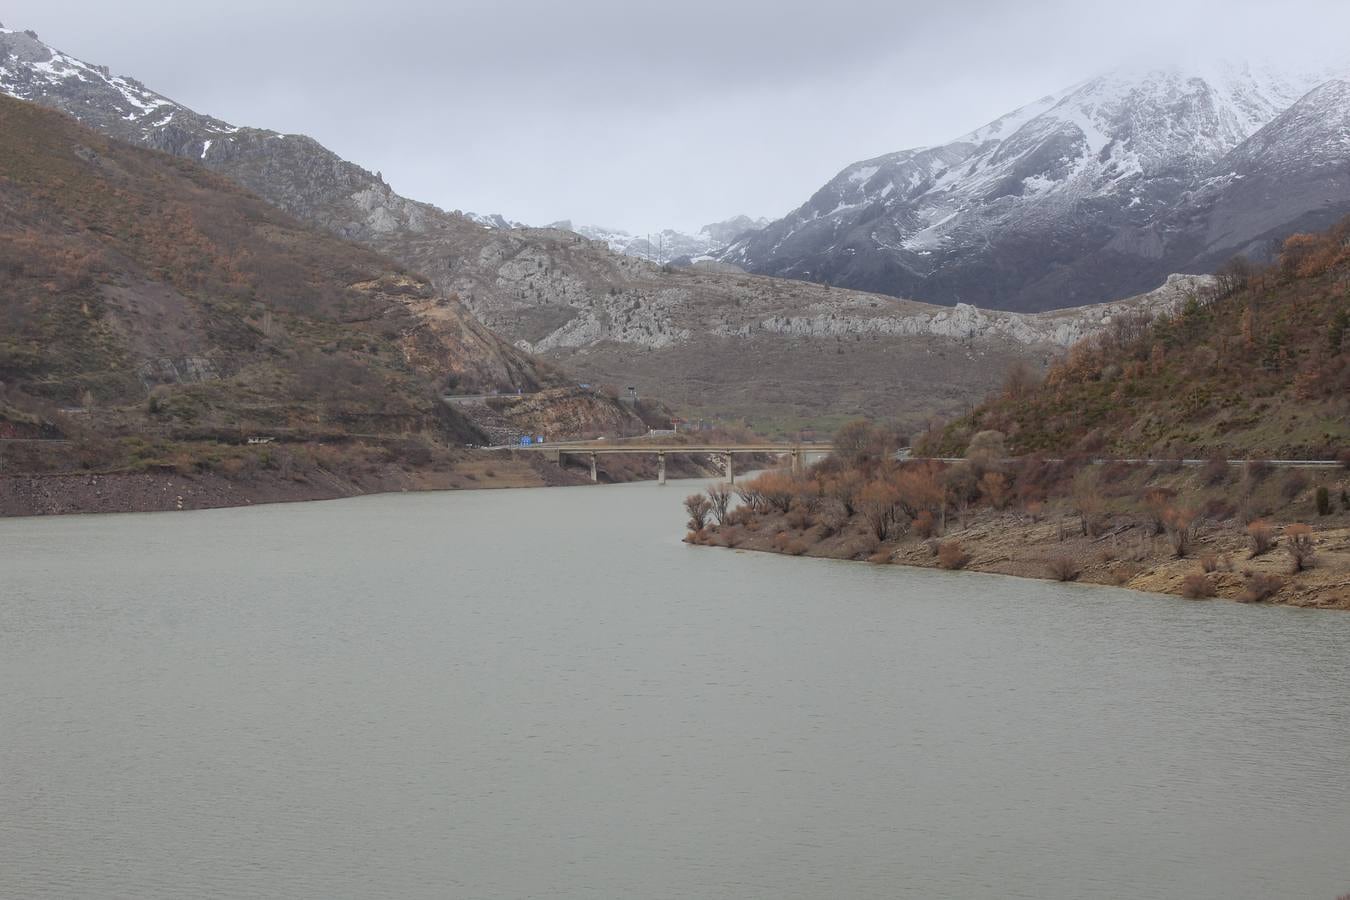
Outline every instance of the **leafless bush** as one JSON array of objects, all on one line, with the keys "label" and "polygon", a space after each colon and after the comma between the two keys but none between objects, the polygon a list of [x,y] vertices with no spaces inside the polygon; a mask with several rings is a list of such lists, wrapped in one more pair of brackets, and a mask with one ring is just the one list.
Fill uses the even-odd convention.
[{"label": "leafless bush", "polygon": [[786,523],[791,527],[798,530],[805,530],[811,527],[814,523],[814,519],[809,510],[795,502],[786,517]]},{"label": "leafless bush", "polygon": [[1286,549],[1291,558],[1291,565],[1293,573],[1298,573],[1310,567],[1314,551],[1314,540],[1313,529],[1305,524],[1291,524],[1284,529],[1286,541]]},{"label": "leafless bush", "polygon": [[1266,553],[1274,547],[1275,543],[1273,529],[1265,520],[1257,519],[1249,524],[1247,528],[1249,543],[1249,559],[1257,557]]},{"label": "leafless bush", "polygon": [[1275,575],[1248,571],[1244,573],[1244,588],[1237,598],[1240,602],[1249,603],[1261,602],[1267,600],[1281,589],[1284,583],[1280,577]]},{"label": "leafless bush", "polygon": [[1216,556],[1212,553],[1204,553],[1199,558],[1199,562],[1202,572],[1207,573],[1212,573],[1216,571],[1218,567],[1218,561]]},{"label": "leafless bush", "polygon": [[843,548],[847,554],[847,558],[854,559],[866,559],[876,552],[880,542],[873,536],[869,534],[860,536],[852,540]]},{"label": "leafless bush", "polygon": [[963,569],[969,562],[971,558],[970,554],[965,551],[960,541],[943,541],[939,546],[937,556],[939,566],[944,569],[953,570]]},{"label": "leafless bush", "polygon": [[1186,576],[1181,583],[1181,595],[1189,599],[1201,599],[1215,596],[1215,588],[1211,579],[1205,574],[1192,574]]},{"label": "leafless bush", "polygon": [[1052,578],[1062,582],[1068,582],[1076,580],[1081,573],[1079,566],[1070,556],[1058,556],[1047,560],[1047,569]]},{"label": "leafless bush", "polygon": [[1253,486],[1260,484],[1273,471],[1269,460],[1259,457],[1255,457],[1248,460],[1245,466],[1244,472],[1246,480]]},{"label": "leafless bush", "polygon": [[693,494],[685,498],[684,505],[689,517],[689,530],[697,532],[704,529],[709,515],[712,510],[712,505],[708,498],[701,494]]},{"label": "leafless bush", "polygon": [[1142,500],[1142,505],[1153,535],[1162,534],[1165,530],[1165,521],[1166,513],[1176,495],[1176,491],[1166,488],[1156,487],[1145,491]]},{"label": "leafless bush", "polygon": [[1180,507],[1167,508],[1164,514],[1164,527],[1176,558],[1184,558],[1189,551],[1193,539],[1195,525],[1198,519],[1195,509]]},{"label": "leafless bush", "polygon": [[734,494],[733,489],[725,484],[717,483],[709,486],[706,492],[712,516],[719,525],[725,523],[727,518],[731,499]]}]

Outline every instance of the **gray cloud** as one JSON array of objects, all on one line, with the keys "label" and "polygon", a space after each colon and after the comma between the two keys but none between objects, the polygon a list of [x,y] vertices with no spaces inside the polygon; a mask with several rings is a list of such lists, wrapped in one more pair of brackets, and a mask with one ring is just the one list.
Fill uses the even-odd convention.
[{"label": "gray cloud", "polygon": [[663,4],[586,0],[320,2],[195,4],[126,0],[114,4],[75,0],[10,0],[0,17],[10,27],[34,28],[55,47],[132,75],[181,102],[231,121],[311,134],[343,155],[383,173],[400,192],[450,208],[496,211],[537,224],[560,217],[639,230],[670,224],[687,228],[736,213],[781,215],[850,161],[902,148],[945,140],[1033,99],[1133,57],[1269,56],[1301,62],[1337,51],[1335,41],[1350,30],[1350,8],[1341,0],[1294,0],[1276,8],[1263,0],[1139,0],[1106,4],[1060,0],[914,2],[763,0],[671,0]]}]

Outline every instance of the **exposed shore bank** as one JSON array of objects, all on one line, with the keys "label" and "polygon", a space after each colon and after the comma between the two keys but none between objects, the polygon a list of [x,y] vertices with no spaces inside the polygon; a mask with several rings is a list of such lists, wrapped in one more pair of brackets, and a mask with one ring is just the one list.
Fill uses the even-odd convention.
[{"label": "exposed shore bank", "polygon": [[[1185,491],[1195,477],[1185,473],[1164,476],[1137,470],[1112,483],[1122,496],[1094,500],[1108,506],[1084,520],[1071,500],[1027,504],[1035,510],[983,506],[948,515],[945,529],[930,516],[893,521],[882,540],[863,498],[851,515],[830,497],[798,495],[790,502],[781,494],[778,504],[745,502],[725,513],[721,524],[710,511],[702,529],[689,522],[688,543],[801,556],[981,572],[1028,578],[1099,584],[1190,598],[1274,603],[1299,607],[1350,610],[1350,505],[1339,500],[1346,483],[1340,471],[1315,473],[1316,482],[1297,474],[1250,494],[1242,504],[1268,510],[1281,489],[1290,495],[1277,512],[1250,521],[1215,498],[1233,486],[1209,488],[1214,496],[1186,495],[1214,512],[1209,516],[1189,515],[1183,525],[1162,512],[1163,522],[1138,511],[1127,498],[1143,483]],[[1316,497],[1335,498],[1334,508],[1319,514]],[[1296,495],[1286,489],[1302,485]],[[757,485],[746,485],[753,497]]]},{"label": "exposed shore bank", "polygon": [[[1241,540],[1214,535],[1202,540],[1196,557],[1173,559],[1159,544],[1137,533],[1123,532],[1112,538],[1058,540],[1058,525],[1043,522],[1038,524],[985,522],[953,530],[940,542],[914,540],[879,548],[864,560],[870,564],[891,564],[925,568],[950,568],[1042,580],[1065,580],[1188,597],[1187,579],[1203,574],[1211,586],[1213,596],[1188,598],[1241,601],[1252,575],[1278,580],[1280,586],[1261,602],[1320,609],[1350,610],[1350,527],[1316,532],[1313,568],[1291,574],[1289,556],[1280,546],[1251,560]],[[742,531],[729,543],[714,529],[706,539],[710,546],[733,546],[737,549],[842,560],[858,559],[856,541],[826,542],[804,549],[770,522],[759,532]],[[937,553],[942,543],[957,542],[969,559],[961,566],[945,566]],[[1076,572],[1072,578],[1058,579],[1050,570],[1064,559]],[[1215,571],[1205,572],[1202,557],[1214,556]]]},{"label": "exposed shore bank", "polygon": [[[395,462],[341,470],[315,466],[294,471],[258,470],[234,476],[217,472],[184,473],[173,471],[140,472],[22,473],[0,475],[0,517],[191,510],[334,499],[372,494],[417,491],[500,489],[590,484],[589,470],[552,463],[536,454],[469,452],[422,467]],[[597,469],[601,483],[622,483],[656,479],[656,462],[638,456],[603,458]],[[670,479],[715,477],[715,470],[696,459],[673,456],[667,465]]]}]

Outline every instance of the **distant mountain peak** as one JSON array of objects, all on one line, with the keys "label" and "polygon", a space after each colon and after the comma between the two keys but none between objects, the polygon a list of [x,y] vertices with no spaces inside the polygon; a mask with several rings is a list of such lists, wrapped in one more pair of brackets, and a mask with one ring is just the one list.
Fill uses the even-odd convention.
[{"label": "distant mountain peak", "polygon": [[[1213,180],[1230,172],[1250,140],[1289,145],[1266,131],[1296,125],[1279,117],[1312,91],[1333,83],[1325,71],[1283,71],[1265,64],[1219,62],[1182,65],[1121,67],[1042,98],[941,146],[904,150],[849,165],[790,215],[735,241],[719,258],[753,272],[810,280],[951,304],[961,302],[1007,309],[1041,309],[1090,303],[1143,291],[1173,271],[1205,271],[1215,253],[1253,248],[1261,239],[1277,239],[1306,214],[1321,221],[1336,208],[1350,208],[1350,185],[1325,185],[1331,192],[1314,202],[1312,191],[1297,203],[1279,202],[1285,220],[1243,215],[1247,221],[1263,223],[1260,232],[1234,231],[1232,247],[1197,246],[1199,230],[1214,228],[1185,222],[1185,210],[1213,199]],[[1285,158],[1281,175],[1292,184],[1306,178],[1314,156],[1334,164],[1342,157],[1335,138],[1302,141],[1306,153]],[[1297,127],[1308,131],[1317,115],[1311,112]]]}]

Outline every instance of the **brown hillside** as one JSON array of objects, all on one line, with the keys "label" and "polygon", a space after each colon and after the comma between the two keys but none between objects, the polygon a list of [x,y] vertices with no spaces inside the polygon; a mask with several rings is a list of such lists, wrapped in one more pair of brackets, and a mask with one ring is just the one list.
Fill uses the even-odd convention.
[{"label": "brown hillside", "polygon": [[424,280],[364,248],[305,227],[234,185],[190,162],[107,139],[57,113],[0,96],[0,404],[9,437],[50,437],[60,433],[180,440],[249,432],[402,434],[413,430],[454,441],[477,433],[437,399],[442,388],[541,380],[531,360],[503,344]]},{"label": "brown hillside", "polygon": [[1007,388],[943,430],[930,434],[924,449],[951,455],[963,454],[973,434],[986,429],[1005,433],[1012,453],[1151,455],[1329,457],[1350,447],[1350,267],[1350,219],[1325,233],[1290,237],[1276,266],[1254,272],[1240,262],[1230,264],[1214,293],[1191,301],[1175,314],[1152,321],[1128,318],[1115,321],[1107,332],[1076,345],[1064,361],[1053,366],[1042,384],[1029,386],[1024,379],[1011,379]]}]

